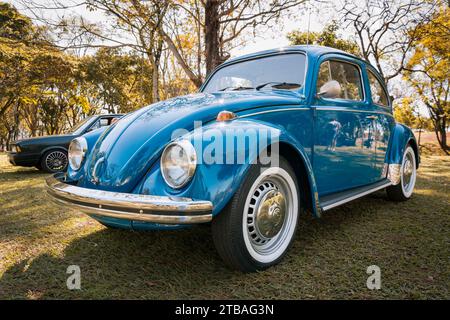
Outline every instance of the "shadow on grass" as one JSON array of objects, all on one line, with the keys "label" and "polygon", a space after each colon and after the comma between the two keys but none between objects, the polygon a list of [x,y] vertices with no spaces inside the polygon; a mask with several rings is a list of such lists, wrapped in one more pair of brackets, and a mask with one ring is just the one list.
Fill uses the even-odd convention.
[{"label": "shadow on grass", "polygon": [[[61,243],[65,247],[62,253],[43,253],[31,260],[21,260],[6,270],[0,279],[0,299],[20,298],[61,299],[203,299],[255,298],[259,299],[284,298],[304,298],[314,294],[320,297],[347,297],[349,290],[358,298],[391,297],[415,297],[411,292],[419,296],[424,289],[435,290],[431,294],[438,297],[443,291],[441,284],[435,285],[426,279],[427,271],[420,264],[430,258],[436,279],[444,278],[444,272],[435,266],[441,258],[442,241],[437,239],[430,243],[428,233],[439,227],[443,215],[441,207],[434,219],[418,220],[415,208],[421,206],[426,210],[443,196],[415,194],[410,201],[400,204],[388,201],[385,192],[381,191],[326,212],[320,220],[304,215],[300,218],[297,236],[289,253],[281,264],[264,272],[252,274],[244,274],[227,269],[216,252],[212,241],[210,229],[206,226],[199,226],[184,230],[140,232],[111,229],[97,229],[68,243]],[[385,280],[391,287],[381,292],[368,292],[364,286],[366,274],[364,269],[374,261],[381,266],[389,266],[393,272],[386,271]],[[79,265],[81,270],[81,290],[68,290],[66,286],[67,277],[66,270],[69,265]],[[416,234],[428,235],[423,237]]]},{"label": "shadow on grass", "polygon": [[41,175],[44,177],[50,174],[39,170],[35,168],[27,168],[25,169],[20,169],[16,171],[11,171],[1,172],[0,170],[0,179],[15,178],[22,178],[23,175],[25,179],[31,178],[28,176],[31,175],[33,177]]},{"label": "shadow on grass", "polygon": [[5,240],[12,240],[27,234],[32,234],[37,230],[44,227],[49,227],[58,224],[67,219],[73,217],[73,213],[56,206],[51,201],[45,190],[40,185],[36,186],[27,186],[25,190],[19,188],[0,193],[0,200],[4,199],[4,203],[0,206],[0,241]]},{"label": "shadow on grass", "polygon": [[[103,229],[72,241],[66,248],[62,256],[54,256],[43,254],[30,261],[22,261],[7,269],[0,281],[0,298],[6,299],[15,298],[96,298],[105,299],[112,298],[153,299],[202,298],[204,293],[210,298],[233,298],[233,291],[223,290],[224,284],[229,281],[239,286],[253,279],[264,279],[267,272],[278,274],[277,267],[261,273],[247,275],[232,271],[226,268],[216,252],[212,240],[210,229],[206,226],[197,226],[186,230],[140,232],[112,229]],[[301,254],[310,259],[320,253],[322,247],[316,243],[317,239],[324,241],[335,238],[341,231],[340,224],[348,226],[368,218],[364,213],[351,210],[344,206],[339,210],[332,211],[320,221],[303,215],[299,223],[299,232],[289,256]],[[66,270],[69,265],[80,265],[82,276],[82,291],[69,291],[66,286]],[[375,210],[383,205],[384,195],[379,193],[355,202],[356,208],[361,205],[360,201],[364,201]],[[282,263],[282,273],[287,271],[295,261]],[[301,249],[306,247],[310,250],[305,254]]]}]

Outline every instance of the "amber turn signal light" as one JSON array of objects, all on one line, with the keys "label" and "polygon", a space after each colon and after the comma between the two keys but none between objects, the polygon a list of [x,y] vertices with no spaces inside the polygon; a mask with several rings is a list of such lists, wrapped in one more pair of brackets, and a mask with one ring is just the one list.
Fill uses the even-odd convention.
[{"label": "amber turn signal light", "polygon": [[234,113],[229,111],[222,111],[218,113],[216,120],[219,122],[224,121],[228,121],[233,119],[237,117],[238,116]]}]

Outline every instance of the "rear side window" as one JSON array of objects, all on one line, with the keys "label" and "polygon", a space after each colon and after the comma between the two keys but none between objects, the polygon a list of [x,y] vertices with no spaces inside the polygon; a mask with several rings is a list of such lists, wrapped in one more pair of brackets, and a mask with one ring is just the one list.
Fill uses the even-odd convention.
[{"label": "rear side window", "polygon": [[341,87],[341,91],[340,96],[336,98],[339,99],[362,101],[363,99],[363,93],[360,70],[356,65],[340,61],[329,60],[322,63],[319,70],[317,85],[317,92],[320,92],[320,88],[326,83],[333,80],[338,81]]},{"label": "rear side window", "polygon": [[381,83],[375,75],[369,70],[368,71],[368,75],[370,86],[372,98],[373,103],[388,107],[389,106],[388,99],[387,95]]}]

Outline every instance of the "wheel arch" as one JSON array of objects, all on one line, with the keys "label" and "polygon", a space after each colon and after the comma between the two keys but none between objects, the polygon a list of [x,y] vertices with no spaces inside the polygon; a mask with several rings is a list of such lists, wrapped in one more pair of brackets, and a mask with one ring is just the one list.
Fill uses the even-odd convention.
[{"label": "wheel arch", "polygon": [[416,161],[416,167],[419,168],[420,159],[420,155],[418,145],[415,136],[410,128],[402,124],[396,123],[392,133],[389,151],[387,154],[387,157],[385,161],[388,164],[401,164],[404,153],[407,145],[411,145],[415,153]]},{"label": "wheel arch", "polygon": [[305,155],[292,144],[285,141],[280,141],[279,146],[279,152],[291,165],[296,175],[297,181],[301,190],[301,200],[306,204],[305,208],[311,211],[314,216],[319,217],[321,212],[318,203],[318,195],[317,191],[311,166]]},{"label": "wheel arch", "polygon": [[415,155],[416,165],[416,169],[418,169],[419,168],[420,158],[419,148],[417,143],[416,139],[409,139],[407,144],[411,145],[412,149],[413,148]]},{"label": "wheel arch", "polygon": [[60,146],[50,146],[48,147],[47,147],[42,150],[41,151],[39,158],[39,162],[41,162],[43,157],[47,152],[57,150],[64,151],[67,155],[68,151],[67,148]]}]

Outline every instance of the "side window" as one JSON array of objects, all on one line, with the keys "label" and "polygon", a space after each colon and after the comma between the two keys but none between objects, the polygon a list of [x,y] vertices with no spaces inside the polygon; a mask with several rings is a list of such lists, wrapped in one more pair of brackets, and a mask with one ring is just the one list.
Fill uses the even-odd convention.
[{"label": "side window", "polygon": [[341,89],[340,95],[335,98],[337,99],[341,99],[359,101],[363,101],[363,92],[360,72],[358,67],[352,64],[339,61],[329,60],[331,61],[326,61],[321,64],[319,71],[317,83],[317,92],[320,92],[320,88],[326,83],[333,80],[339,82]]},{"label": "side window", "polygon": [[370,86],[372,97],[373,102],[380,105],[388,107],[389,106],[388,99],[387,95],[382,85],[376,76],[369,70],[368,71],[368,75]]},{"label": "side window", "polygon": [[107,126],[110,124],[110,119],[108,118],[99,118],[89,129],[89,131],[92,131],[98,129],[102,127]]}]

